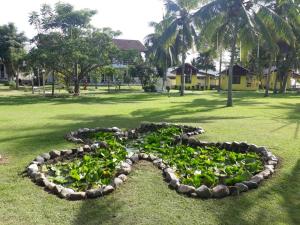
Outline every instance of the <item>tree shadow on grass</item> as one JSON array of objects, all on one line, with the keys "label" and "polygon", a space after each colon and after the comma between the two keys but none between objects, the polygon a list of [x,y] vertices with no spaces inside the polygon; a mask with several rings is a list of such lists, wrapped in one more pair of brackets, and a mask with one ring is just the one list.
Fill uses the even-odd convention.
[{"label": "tree shadow on grass", "polygon": [[84,105],[97,104],[107,104],[130,103],[135,103],[139,102],[152,101],[158,98],[158,95],[153,95],[140,93],[138,94],[126,94],[122,95],[118,94],[112,95],[111,93],[107,94],[104,93],[98,96],[91,96],[85,95],[77,97],[69,96],[63,96],[55,98],[46,97],[40,96],[0,96],[0,105],[3,106],[7,105],[11,106],[16,105],[28,105],[41,104],[41,103],[58,105],[61,104],[80,104]]}]

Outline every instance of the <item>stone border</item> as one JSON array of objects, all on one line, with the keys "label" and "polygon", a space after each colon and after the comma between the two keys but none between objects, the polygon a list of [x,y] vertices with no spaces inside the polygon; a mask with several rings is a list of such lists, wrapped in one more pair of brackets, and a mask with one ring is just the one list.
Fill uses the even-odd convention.
[{"label": "stone border", "polygon": [[183,135],[174,138],[175,143],[181,141],[182,143],[192,147],[213,147],[223,148],[229,151],[244,153],[249,152],[254,152],[260,155],[264,165],[264,170],[253,176],[250,180],[238,183],[232,186],[228,186],[220,184],[212,188],[202,185],[197,188],[192,186],[181,184],[173,169],[171,168],[161,159],[152,154],[148,154],[141,152],[131,155],[127,155],[126,160],[121,162],[117,168],[117,173],[110,185],[104,186],[97,189],[91,189],[84,192],[76,192],[72,189],[61,186],[49,181],[44,173],[41,172],[39,166],[48,163],[54,163],[65,159],[69,159],[82,156],[90,153],[101,147],[105,147],[106,143],[100,141],[87,146],[87,144],[82,147],[60,151],[54,150],[36,157],[27,168],[27,174],[36,183],[62,198],[69,200],[81,200],[89,198],[95,198],[103,196],[112,192],[127,180],[127,176],[132,170],[132,165],[142,160],[146,160],[151,162],[158,168],[163,171],[163,175],[170,188],[175,189],[178,193],[200,198],[222,198],[230,195],[234,196],[252,189],[257,188],[262,181],[269,178],[273,174],[278,163],[278,158],[271,153],[266,147],[259,147],[253,144],[249,144],[245,142],[207,142],[201,141],[193,137],[204,132],[203,128],[197,128],[172,124],[162,123],[157,124],[151,123],[144,123],[138,128],[133,130],[123,131],[117,127],[109,128],[100,128],[90,129],[86,128],[71,132],[66,135],[66,139],[78,143],[85,143],[84,135],[88,133],[101,131],[108,132],[112,132],[120,138],[124,137],[131,138],[136,138],[141,133],[153,131],[168,126],[180,126],[184,131]]},{"label": "stone border", "polygon": [[113,180],[111,184],[103,186],[97,189],[90,189],[84,192],[76,192],[72,189],[63,187],[62,185],[56,184],[48,180],[45,174],[40,170],[40,166],[46,163],[52,163],[60,161],[65,159],[69,159],[77,157],[81,157],[86,154],[89,154],[99,148],[99,144],[95,144],[91,146],[87,145],[83,147],[60,151],[54,150],[48,153],[45,153],[41,155],[36,157],[27,168],[27,173],[30,178],[37,184],[44,187],[50,192],[57,195],[62,198],[70,200],[81,200],[89,198],[95,198],[103,196],[112,192],[124,182],[127,180],[127,176],[131,171],[131,165],[125,162],[121,162],[117,170],[117,176]]},{"label": "stone border", "polygon": [[111,132],[113,133],[120,138],[126,138],[133,139],[138,137],[140,133],[152,132],[162,128],[166,128],[172,126],[178,127],[182,129],[183,130],[183,134],[179,137],[174,137],[178,139],[180,138],[185,142],[187,141],[188,137],[197,135],[202,134],[205,132],[203,128],[196,128],[191,126],[174,124],[168,123],[153,123],[143,122],[145,123],[141,123],[140,127],[135,129],[131,129],[123,131],[119,128],[118,127],[106,128],[101,128],[99,127],[91,129],[89,128],[82,128],[75,131],[70,132],[65,135],[65,139],[72,142],[80,144],[91,144],[94,142],[91,142],[85,138],[86,135],[91,133],[100,132]]}]

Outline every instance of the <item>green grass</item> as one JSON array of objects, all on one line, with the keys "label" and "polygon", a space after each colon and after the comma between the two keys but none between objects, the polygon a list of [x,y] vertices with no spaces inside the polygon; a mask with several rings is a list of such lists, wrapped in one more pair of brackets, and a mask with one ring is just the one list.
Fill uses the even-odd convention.
[{"label": "green grass", "polygon": [[[0,87],[0,154],[8,157],[9,163],[0,166],[0,224],[61,224],[181,224],[300,224],[300,96],[296,94],[281,95],[264,99],[261,93],[241,92],[234,93],[235,108],[225,108],[226,95],[213,92],[194,92],[180,98],[175,92],[169,97],[159,94],[144,94],[136,90],[131,93],[125,90],[120,93],[107,93],[102,88],[98,92],[86,91],[82,97],[45,98],[22,92],[9,91],[4,87]],[[251,191],[236,197],[230,197],[219,200],[214,199],[208,200],[193,199],[180,195],[168,188],[159,171],[147,162],[139,163],[127,182],[112,194],[103,198],[78,202],[68,202],[46,192],[28,179],[19,175],[28,163],[38,154],[55,149],[63,149],[74,145],[63,140],[64,133],[81,127],[116,126],[123,128],[134,128],[142,121],[158,122],[162,121],[179,123],[203,127],[207,131],[199,139],[210,141],[243,141],[268,146],[274,154],[281,158],[280,168],[273,177],[256,190]]]}]

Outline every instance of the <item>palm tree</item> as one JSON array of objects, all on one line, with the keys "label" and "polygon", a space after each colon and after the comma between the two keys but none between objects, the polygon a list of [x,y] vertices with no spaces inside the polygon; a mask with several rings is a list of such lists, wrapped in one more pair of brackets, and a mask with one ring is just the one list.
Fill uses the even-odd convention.
[{"label": "palm tree", "polygon": [[215,53],[210,48],[210,50],[200,53],[198,57],[197,58],[193,60],[192,65],[196,67],[197,69],[204,70],[206,74],[205,83],[205,88],[203,89],[208,89],[208,83],[210,78],[208,74],[208,70],[212,70],[214,71],[216,70],[216,66],[215,65],[213,56]]},{"label": "palm tree", "polygon": [[154,22],[150,22],[150,26],[154,28],[154,33],[147,35],[145,39],[145,45],[148,49],[147,53],[147,57],[156,67],[158,71],[162,71],[163,75],[163,81],[162,90],[165,90],[167,71],[168,67],[172,66],[172,65],[176,64],[177,60],[176,61],[177,57],[175,56],[174,47],[172,43],[162,43],[162,35],[167,28],[170,24],[170,18],[166,18],[164,17],[162,21],[158,23]]},{"label": "palm tree", "polygon": [[193,23],[192,16],[192,10],[199,6],[199,0],[165,0],[165,5],[167,13],[167,17],[170,21],[169,26],[165,30],[162,35],[162,42],[165,46],[171,43],[175,46],[174,52],[177,56],[181,55],[182,72],[181,81],[181,86],[180,93],[182,97],[184,94],[185,82],[185,78],[184,74],[185,66],[186,55],[187,51],[192,48],[197,38],[196,30]]},{"label": "palm tree", "polygon": [[207,40],[215,40],[217,33],[220,44],[221,42],[223,46],[230,46],[229,49],[231,54],[228,81],[228,91],[227,106],[229,107],[233,106],[232,93],[233,66],[235,62],[236,43],[243,43],[244,49],[251,49],[252,47],[257,45],[257,40],[261,38],[272,44],[273,40],[268,28],[271,26],[276,28],[278,34],[283,38],[288,41],[294,37],[294,35],[291,28],[284,19],[279,16],[275,11],[268,7],[269,1],[228,0],[227,1],[221,0],[211,0],[196,12],[194,14],[195,23],[199,25],[202,29],[201,34],[206,36]]}]

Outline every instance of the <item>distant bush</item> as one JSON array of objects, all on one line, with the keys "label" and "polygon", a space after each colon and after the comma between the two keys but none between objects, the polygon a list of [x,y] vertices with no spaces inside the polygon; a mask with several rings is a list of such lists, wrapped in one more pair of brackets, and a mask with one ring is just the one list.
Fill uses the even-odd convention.
[{"label": "distant bush", "polygon": [[16,89],[16,82],[14,81],[8,81],[6,85],[4,86],[9,86],[11,90],[12,89]]}]

